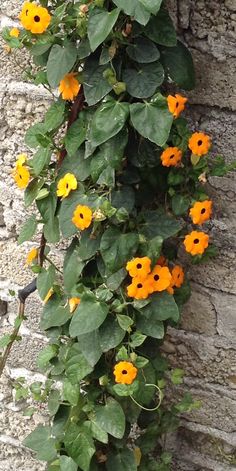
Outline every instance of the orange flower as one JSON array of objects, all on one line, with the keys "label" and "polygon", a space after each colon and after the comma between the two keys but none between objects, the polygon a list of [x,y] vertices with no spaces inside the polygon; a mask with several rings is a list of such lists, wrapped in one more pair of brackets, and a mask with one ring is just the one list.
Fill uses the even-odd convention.
[{"label": "orange flower", "polygon": [[51,21],[51,17],[47,9],[43,7],[34,5],[34,7],[30,9],[29,10],[27,17],[27,22],[26,20],[27,27],[25,26],[26,29],[30,31],[34,34],[40,34],[44,33],[47,29]]},{"label": "orange flower", "polygon": [[19,18],[23,27],[28,30],[30,29],[31,20],[30,18],[30,14],[36,7],[37,6],[33,3],[29,2],[25,2],[23,5]]},{"label": "orange flower", "polygon": [[129,297],[132,297],[136,299],[146,299],[153,291],[151,283],[151,281],[148,277],[145,279],[137,277],[134,277],[131,284],[127,287],[127,293]]},{"label": "orange flower", "polygon": [[152,289],[152,291],[156,292],[156,291],[160,292],[165,290],[170,286],[172,277],[170,271],[168,267],[161,267],[160,265],[156,265],[153,270],[149,277]]},{"label": "orange flower", "polygon": [[209,136],[201,132],[195,132],[190,138],[188,144],[189,149],[191,150],[193,154],[200,156],[207,154],[211,146],[211,140]]},{"label": "orange flower", "polygon": [[11,32],[9,33],[11,37],[13,37],[18,38],[20,34],[20,30],[17,28],[13,28],[9,31]]},{"label": "orange flower", "polygon": [[126,269],[131,277],[138,277],[141,279],[145,279],[150,272],[151,270],[151,262],[150,258],[146,257],[141,257],[143,258],[135,258],[128,262],[126,266]]},{"label": "orange flower", "polygon": [[167,97],[167,101],[169,110],[173,115],[176,119],[178,117],[185,108],[185,103],[188,101],[187,98],[180,96],[182,95],[176,94],[175,95],[175,96],[170,95]]},{"label": "orange flower", "polygon": [[64,77],[61,81],[59,86],[59,90],[62,95],[63,100],[68,100],[73,101],[73,100],[78,94],[81,86],[77,79],[75,78],[77,74],[73,72],[64,76]]},{"label": "orange flower", "polygon": [[184,245],[187,252],[194,256],[194,255],[203,254],[209,243],[209,237],[206,233],[197,231],[193,231],[185,237],[184,241]]},{"label": "orange flower", "polygon": [[115,365],[113,372],[115,377],[115,382],[121,384],[132,384],[136,377],[138,372],[137,368],[130,362],[122,361]]},{"label": "orange flower", "polygon": [[176,286],[174,287],[180,288],[184,281],[184,272],[181,266],[177,265],[172,269],[171,273],[172,277],[171,284],[171,286]]},{"label": "orange flower", "polygon": [[173,166],[177,166],[180,164],[182,157],[182,151],[176,147],[167,147],[169,148],[165,149],[161,155],[161,157],[162,165],[168,167]]},{"label": "orange flower", "polygon": [[70,313],[73,313],[77,307],[80,303],[80,301],[81,301],[79,297],[74,297],[69,299],[69,303]]},{"label": "orange flower", "polygon": [[194,224],[202,224],[208,220],[211,216],[212,212],[212,201],[210,200],[206,200],[202,202],[196,202],[190,210],[189,214]]},{"label": "orange flower", "polygon": [[72,221],[78,229],[82,230],[87,229],[90,225],[92,221],[92,211],[88,206],[78,205],[74,211]]}]

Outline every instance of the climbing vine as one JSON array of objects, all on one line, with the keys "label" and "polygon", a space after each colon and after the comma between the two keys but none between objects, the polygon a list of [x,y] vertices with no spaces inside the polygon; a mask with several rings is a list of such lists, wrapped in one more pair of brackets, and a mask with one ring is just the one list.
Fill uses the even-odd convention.
[{"label": "climbing vine", "polygon": [[[177,429],[179,414],[199,406],[188,393],[180,400],[168,399],[166,393],[171,383],[178,386],[183,380],[183,370],[172,370],[160,350],[168,325],[178,327],[181,308],[190,296],[190,287],[183,260],[187,257],[194,263],[204,263],[216,253],[205,224],[211,218],[214,207],[206,192],[206,183],[209,175],[224,175],[229,168],[222,157],[210,158],[211,138],[199,129],[191,132],[183,115],[188,99],[177,92],[177,88],[189,90],[194,87],[195,78],[191,54],[183,43],[177,39],[172,20],[162,0],[89,0],[85,1],[41,0],[40,4],[26,1],[19,16],[19,28],[4,29],[3,36],[13,54],[25,47],[32,59],[27,78],[51,92],[52,102],[42,122],[36,123],[26,131],[25,142],[29,151],[18,156],[12,175],[17,186],[24,190],[24,202],[31,215],[23,225],[18,240],[19,245],[32,239],[35,245],[25,260],[36,278],[19,293],[20,310],[14,333],[1,338],[1,346],[5,348],[1,361],[2,370],[25,315],[25,301],[36,288],[43,303],[40,328],[48,335],[48,345],[39,353],[38,366],[46,373],[47,381],[26,387],[22,380],[17,383],[17,398],[29,395],[39,401],[48,401],[48,423],[37,427],[25,440],[25,445],[35,451],[38,459],[47,461],[47,471],[168,471],[171,465],[171,455],[165,447],[166,433]],[[64,259],[62,269],[51,260],[50,249],[61,242]]]}]

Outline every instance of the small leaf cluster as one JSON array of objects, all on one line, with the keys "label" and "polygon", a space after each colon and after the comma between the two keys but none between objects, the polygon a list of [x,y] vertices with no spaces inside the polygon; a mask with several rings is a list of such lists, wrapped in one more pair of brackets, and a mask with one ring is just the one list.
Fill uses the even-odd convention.
[{"label": "small leaf cluster", "polygon": [[[40,425],[25,441],[25,445],[34,450],[38,458],[48,463],[47,471],[166,471],[170,469],[171,456],[161,445],[163,436],[178,427],[178,414],[199,406],[188,394],[179,404],[171,403],[156,409],[158,388],[161,402],[169,382],[177,385],[182,382],[183,372],[179,369],[171,372],[167,361],[160,352],[168,325],[178,327],[181,308],[190,296],[190,287],[186,276],[183,285],[170,294],[165,291],[152,294],[145,301],[127,297],[128,274],[125,265],[134,257],[149,257],[153,268],[161,254],[174,266],[184,237],[190,225],[188,210],[195,201],[207,198],[202,176],[223,174],[226,168],[222,158],[213,165],[207,156],[191,161],[188,140],[191,135],[186,118],[175,118],[169,109],[166,97],[171,86],[174,94],[176,88],[193,89],[195,81],[193,64],[190,52],[177,38],[173,24],[164,2],[160,0],[105,0],[81,1],[41,0],[41,5],[49,10],[52,19],[48,30],[39,35],[22,30],[18,38],[12,38],[8,29],[3,34],[10,48],[28,48],[34,63],[28,75],[35,84],[42,85],[52,93],[53,101],[42,122],[34,124],[26,133],[25,141],[30,153],[27,163],[31,178],[24,195],[25,206],[35,208],[35,212],[23,225],[18,240],[19,244],[32,239],[42,227],[45,242],[44,266],[36,259],[31,267],[37,278],[37,289],[42,300],[47,299],[42,310],[41,327],[48,334],[49,344],[39,355],[38,364],[51,380],[44,390],[33,388],[34,399],[48,399],[49,420],[47,426]],[[59,98],[56,89],[67,73],[76,73],[81,87],[74,103]],[[138,374],[133,384],[115,384],[113,372],[115,363],[129,361],[137,368]],[[77,205],[88,206],[93,212],[92,225],[80,232],[72,220]],[[166,168],[161,164],[161,154],[169,146],[177,146],[183,153],[182,166]],[[57,183],[68,173],[76,177],[79,186],[66,197],[61,199],[57,196]],[[62,269],[51,262],[50,249],[63,241],[64,260]],[[69,300],[78,297],[80,302],[72,313]],[[18,389],[19,399],[27,394],[23,383]],[[141,433],[134,439],[133,432],[136,423]],[[197,259],[204,261],[204,254]]]}]

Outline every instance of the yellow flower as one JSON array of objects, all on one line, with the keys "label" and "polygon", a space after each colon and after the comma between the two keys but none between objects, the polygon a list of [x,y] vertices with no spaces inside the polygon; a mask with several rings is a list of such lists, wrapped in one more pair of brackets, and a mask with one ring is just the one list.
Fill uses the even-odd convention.
[{"label": "yellow flower", "polygon": [[70,298],[69,301],[70,313],[73,313],[77,307],[80,303],[80,301],[81,301],[79,297],[72,297],[74,298]]},{"label": "yellow flower", "polygon": [[43,7],[34,5],[34,7],[33,8],[29,10],[26,23],[28,27],[24,27],[32,32],[30,33],[36,34],[40,34],[44,33],[47,29],[51,21],[51,17],[47,9]]},{"label": "yellow flower", "polygon": [[20,30],[17,28],[13,28],[9,31],[11,32],[9,33],[11,37],[13,37],[18,38],[20,34]]},{"label": "yellow flower", "polygon": [[64,177],[59,180],[57,187],[57,196],[59,197],[66,198],[69,194],[71,190],[76,190],[77,188],[77,181],[74,175],[70,173],[68,173],[64,175]]},{"label": "yellow flower", "polygon": [[16,166],[12,173],[13,179],[14,177],[15,182],[20,189],[25,189],[27,186],[29,182],[30,178],[30,173],[28,169],[26,167],[18,165],[19,166]]},{"label": "yellow flower", "polygon": [[30,29],[31,20],[30,18],[30,14],[36,7],[37,6],[33,3],[29,2],[25,2],[23,5],[19,18],[23,27],[28,30]]},{"label": "yellow flower", "polygon": [[126,266],[126,269],[131,277],[138,277],[141,279],[145,279],[150,272],[151,270],[151,261],[149,257],[143,257],[141,258],[135,258],[129,261]]},{"label": "yellow flower", "polygon": [[33,261],[35,261],[37,259],[38,255],[38,249],[36,248],[32,248],[28,254],[26,259],[26,263],[27,265],[31,265]]},{"label": "yellow flower", "polygon": [[54,293],[53,288],[50,288],[43,301],[44,303],[45,304],[46,304],[53,294]]},{"label": "yellow flower", "polygon": [[16,167],[22,166],[25,162],[26,164],[27,159],[27,155],[23,153],[19,155],[16,161]]},{"label": "yellow flower", "polygon": [[130,362],[122,361],[115,365],[113,373],[114,373],[115,378],[115,382],[121,384],[132,384],[136,377],[138,372],[137,368]]},{"label": "yellow flower", "polygon": [[66,74],[62,80],[61,81],[59,87],[59,91],[62,95],[63,100],[68,100],[72,101],[78,94],[81,86],[76,77],[77,73],[71,72],[73,73]]},{"label": "yellow flower", "polygon": [[74,211],[72,221],[78,229],[82,230],[87,229],[90,225],[92,221],[92,211],[88,206],[78,205]]}]

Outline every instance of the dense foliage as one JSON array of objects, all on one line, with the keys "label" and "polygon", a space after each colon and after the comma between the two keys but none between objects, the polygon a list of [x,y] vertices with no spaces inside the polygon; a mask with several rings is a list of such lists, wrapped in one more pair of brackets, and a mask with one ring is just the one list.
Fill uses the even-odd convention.
[{"label": "dense foliage", "polygon": [[[45,384],[34,383],[29,389],[21,379],[17,386],[18,399],[30,392],[35,400],[48,401],[49,418],[48,425],[40,426],[25,440],[25,444],[36,452],[39,459],[48,462],[48,471],[136,471],[165,471],[170,469],[171,456],[165,449],[165,433],[178,428],[178,414],[197,406],[188,393],[180,402],[165,400],[166,388],[170,383],[177,385],[182,382],[183,370],[171,370],[160,349],[168,325],[178,326],[181,308],[190,295],[189,281],[178,259],[178,253],[187,252],[194,263],[203,262],[216,252],[202,226],[212,215],[212,205],[204,187],[209,174],[224,174],[226,168],[221,158],[216,158],[213,166],[209,161],[210,137],[198,130],[192,134],[182,116],[187,100],[176,92],[176,86],[190,91],[194,86],[194,71],[191,55],[183,43],[178,41],[171,18],[162,0],[91,0],[83,1],[41,0],[41,5],[26,2],[20,15],[21,27],[4,30],[4,37],[12,51],[24,47],[30,52],[33,61],[26,73],[34,84],[43,86],[52,93],[53,101],[42,122],[34,124],[26,133],[25,142],[31,151],[18,157],[13,175],[18,186],[25,189],[25,205],[34,209],[22,228],[18,240],[19,244],[34,238],[38,231],[43,231],[40,244],[34,246],[26,261],[37,276],[37,290],[44,303],[40,326],[48,335],[49,343],[39,356],[38,365],[47,373],[48,379]],[[50,247],[61,242],[65,253],[62,271],[50,259]]]}]

